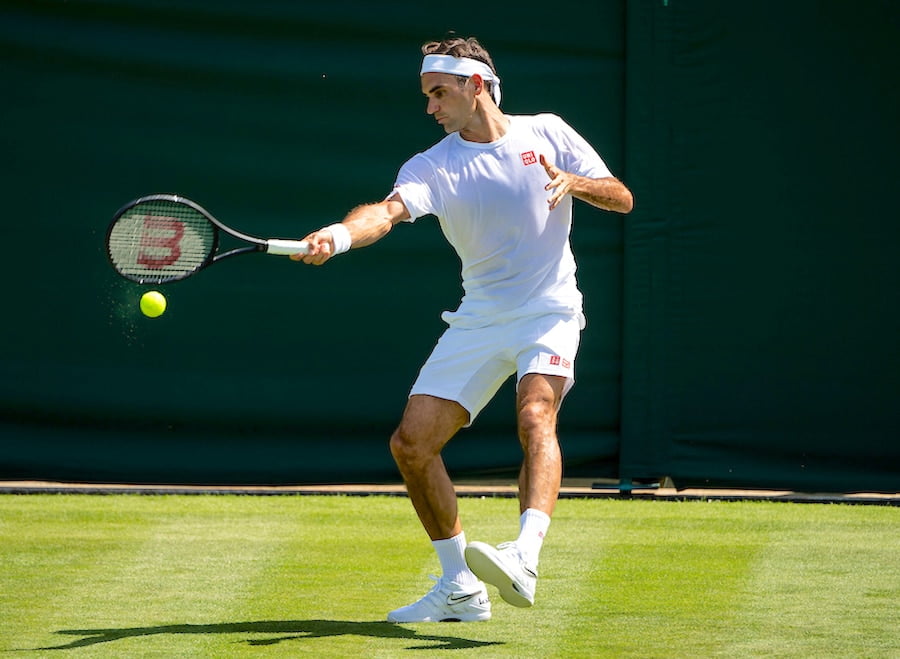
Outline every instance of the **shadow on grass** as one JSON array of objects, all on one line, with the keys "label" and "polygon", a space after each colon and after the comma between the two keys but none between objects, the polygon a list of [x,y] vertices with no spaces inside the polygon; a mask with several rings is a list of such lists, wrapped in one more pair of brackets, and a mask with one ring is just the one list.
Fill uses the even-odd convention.
[{"label": "shadow on grass", "polygon": [[273,645],[287,641],[350,635],[388,639],[396,639],[424,643],[405,648],[409,650],[422,649],[463,649],[497,645],[498,643],[473,640],[448,635],[423,633],[387,622],[371,622],[316,620],[299,621],[257,621],[211,624],[181,624],[145,627],[101,629],[63,630],[55,632],[62,635],[82,637],[62,645],[39,648],[37,650],[64,650],[81,648],[124,639],[158,635],[231,634],[254,634],[262,637],[244,640],[248,645],[255,646]]}]

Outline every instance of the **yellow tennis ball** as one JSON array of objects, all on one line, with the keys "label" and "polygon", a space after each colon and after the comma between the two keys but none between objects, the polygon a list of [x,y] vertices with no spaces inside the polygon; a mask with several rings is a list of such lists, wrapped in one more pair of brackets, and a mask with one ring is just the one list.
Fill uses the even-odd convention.
[{"label": "yellow tennis ball", "polygon": [[140,308],[143,314],[148,317],[153,318],[160,316],[165,312],[167,304],[166,299],[163,294],[157,291],[149,291],[142,296],[140,300]]}]

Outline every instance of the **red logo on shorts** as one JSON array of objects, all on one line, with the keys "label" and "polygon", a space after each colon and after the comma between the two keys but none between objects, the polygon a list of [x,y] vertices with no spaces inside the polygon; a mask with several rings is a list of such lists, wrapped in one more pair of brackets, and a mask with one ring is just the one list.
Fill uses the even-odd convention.
[{"label": "red logo on shorts", "polygon": [[536,163],[537,159],[533,151],[529,151],[521,154],[522,161],[525,166],[531,165]]},{"label": "red logo on shorts", "polygon": [[568,369],[571,367],[571,363],[569,359],[564,359],[557,355],[551,355],[549,359],[550,365],[555,366],[561,366],[566,369]]}]

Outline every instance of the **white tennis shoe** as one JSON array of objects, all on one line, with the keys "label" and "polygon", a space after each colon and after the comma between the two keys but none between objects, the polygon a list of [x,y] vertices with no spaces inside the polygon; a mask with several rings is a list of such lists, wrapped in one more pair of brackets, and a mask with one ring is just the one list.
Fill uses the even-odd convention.
[{"label": "white tennis shoe", "polygon": [[465,556],[468,566],[478,578],[498,588],[501,596],[505,601],[517,607],[529,607],[533,605],[536,587],[537,573],[536,567],[528,565],[515,542],[507,542],[499,545],[495,548],[483,542],[473,542],[468,544],[465,550]]},{"label": "white tennis shoe", "polygon": [[424,597],[413,603],[390,612],[387,617],[388,622],[399,623],[438,622],[462,622],[485,621],[491,619],[491,607],[485,585],[480,582],[473,586],[464,586],[442,578],[431,577],[438,582]]}]

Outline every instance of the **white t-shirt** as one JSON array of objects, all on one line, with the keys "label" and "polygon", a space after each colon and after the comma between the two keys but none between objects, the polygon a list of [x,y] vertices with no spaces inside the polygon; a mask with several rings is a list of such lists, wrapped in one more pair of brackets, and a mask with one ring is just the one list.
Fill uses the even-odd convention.
[{"label": "white t-shirt", "polygon": [[531,116],[508,116],[509,130],[501,139],[487,144],[463,140],[458,133],[452,133],[431,148],[410,158],[400,169],[393,192],[399,194],[411,216],[411,221],[430,213],[438,217],[442,231],[461,259],[464,296],[456,312],[446,312],[441,316],[451,326],[475,328],[524,316],[556,312],[572,313],[582,319],[582,296],[575,279],[576,266],[569,243],[572,214],[572,198],[567,195],[553,211],[549,211],[547,186],[549,179],[539,160],[540,154],[564,171],[591,178],[611,177],[610,171],[596,151],[561,118],[550,113]]}]

